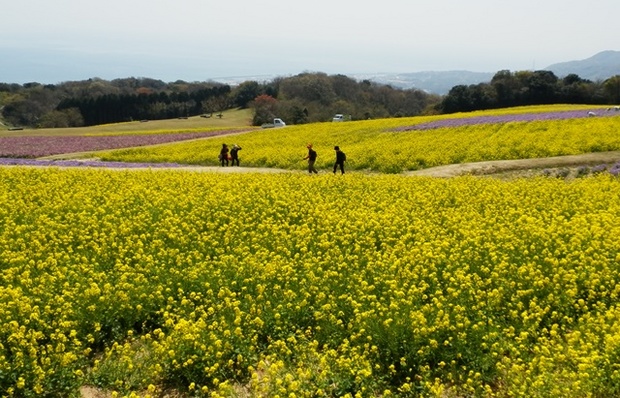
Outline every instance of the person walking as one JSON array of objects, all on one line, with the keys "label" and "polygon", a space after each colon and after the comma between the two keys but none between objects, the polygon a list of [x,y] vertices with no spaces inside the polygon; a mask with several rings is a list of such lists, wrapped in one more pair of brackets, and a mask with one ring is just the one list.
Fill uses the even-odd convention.
[{"label": "person walking", "polygon": [[228,155],[229,157],[229,149],[227,145],[228,144],[223,144],[221,149],[219,157],[221,164],[222,168],[224,166],[228,166],[229,164]]},{"label": "person walking", "polygon": [[333,167],[333,173],[335,174],[337,170],[338,166],[339,167],[341,171],[341,175],[345,173],[344,168],[344,163],[346,160],[346,154],[342,151],[340,150],[339,146],[335,146],[334,149],[336,152],[336,160]]},{"label": "person walking", "polygon": [[241,147],[236,144],[235,143],[230,151],[231,161],[231,166],[235,166],[235,161],[238,167],[239,165],[238,151],[242,149]]},{"label": "person walking", "polygon": [[315,164],[317,156],[317,151],[313,150],[313,146],[310,142],[308,145],[307,143],[308,154],[304,159],[304,160],[308,160],[308,171],[311,175],[313,173],[318,174],[318,172],[315,168]]}]

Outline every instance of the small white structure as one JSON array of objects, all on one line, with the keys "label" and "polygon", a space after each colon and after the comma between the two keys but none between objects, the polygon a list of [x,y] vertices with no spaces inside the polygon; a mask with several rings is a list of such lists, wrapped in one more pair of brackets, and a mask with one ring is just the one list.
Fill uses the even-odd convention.
[{"label": "small white structure", "polygon": [[264,128],[286,127],[286,124],[282,119],[278,118],[274,118],[273,121],[273,123],[267,123],[262,125],[261,127]]},{"label": "small white structure", "polygon": [[337,114],[333,117],[332,121],[335,122],[351,121],[351,115]]}]

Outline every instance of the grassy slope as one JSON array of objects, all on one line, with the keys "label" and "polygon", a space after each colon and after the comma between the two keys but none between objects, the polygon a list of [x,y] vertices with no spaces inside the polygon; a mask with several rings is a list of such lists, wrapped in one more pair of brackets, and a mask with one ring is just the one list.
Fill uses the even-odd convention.
[{"label": "grassy slope", "polygon": [[151,132],[174,131],[225,129],[243,127],[250,127],[252,118],[252,112],[250,109],[236,110],[223,111],[223,117],[219,118],[214,115],[210,118],[205,118],[197,116],[184,119],[153,120],[146,122],[142,122],[138,121],[86,127],[78,128],[58,128],[36,129],[26,129],[18,131],[9,131],[4,128],[0,129],[0,136],[19,136],[30,135],[34,136],[49,135],[82,135],[148,133]]},{"label": "grassy slope", "polygon": [[[235,128],[251,126],[252,116],[252,109],[246,109],[240,110],[234,109],[223,112],[223,118],[212,117],[206,118],[196,116],[185,119],[154,120],[146,122],[139,121],[75,128],[26,129],[17,131],[9,131],[7,126],[0,125],[0,136],[16,136],[65,135],[127,134],[172,131],[183,131],[201,129]],[[550,106],[532,106],[454,114],[431,117],[433,119],[437,119],[472,116],[473,117],[488,114],[504,114],[555,111],[575,109],[590,109],[596,107],[585,105],[552,105]]]}]

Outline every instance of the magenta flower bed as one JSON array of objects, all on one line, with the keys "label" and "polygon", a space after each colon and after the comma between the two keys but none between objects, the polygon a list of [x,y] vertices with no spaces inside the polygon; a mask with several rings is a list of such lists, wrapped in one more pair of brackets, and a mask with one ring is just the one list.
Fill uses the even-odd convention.
[{"label": "magenta flower bed", "polygon": [[216,131],[193,133],[158,134],[103,136],[34,136],[12,137],[0,137],[0,157],[25,158],[34,158],[68,153],[115,149],[149,145],[160,144],[221,135],[238,132],[247,130],[223,130]]},{"label": "magenta flower bed", "polygon": [[[602,109],[589,110],[562,111],[539,113],[512,114],[504,115],[494,115],[471,117],[444,119],[416,125],[399,127],[392,131],[427,130],[448,127],[456,127],[483,124],[490,124],[514,122],[522,122],[552,120],[559,120],[590,117],[615,116],[620,115],[620,113],[614,110]],[[593,111],[594,115],[589,114]]]}]

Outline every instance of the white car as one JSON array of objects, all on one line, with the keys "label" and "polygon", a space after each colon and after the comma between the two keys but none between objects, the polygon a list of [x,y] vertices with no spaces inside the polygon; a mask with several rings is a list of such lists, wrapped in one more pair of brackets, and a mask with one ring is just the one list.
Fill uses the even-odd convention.
[{"label": "white car", "polygon": [[335,122],[342,122],[351,120],[351,115],[336,114],[333,118],[332,121]]},{"label": "white car", "polygon": [[283,120],[279,118],[275,118],[274,120],[273,118],[273,123],[266,123],[262,125],[262,128],[268,128],[281,127],[285,127],[286,125],[286,124]]}]

